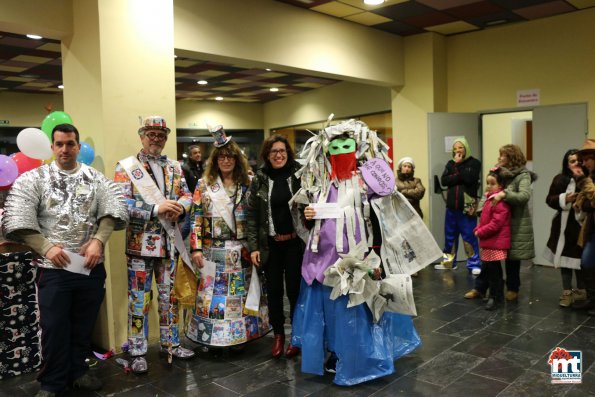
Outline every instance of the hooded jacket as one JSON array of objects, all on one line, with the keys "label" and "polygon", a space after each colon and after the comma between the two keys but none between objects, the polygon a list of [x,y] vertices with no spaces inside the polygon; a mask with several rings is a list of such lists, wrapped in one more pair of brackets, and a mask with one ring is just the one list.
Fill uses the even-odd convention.
[{"label": "hooded jacket", "polygon": [[448,187],[446,206],[450,209],[456,211],[463,211],[465,206],[465,193],[470,198],[474,199],[477,198],[481,168],[481,162],[473,157],[467,141],[464,137],[459,137],[452,143],[460,142],[465,148],[465,156],[458,164],[454,160],[454,150],[452,154],[453,158],[446,165],[440,181],[442,185]]}]

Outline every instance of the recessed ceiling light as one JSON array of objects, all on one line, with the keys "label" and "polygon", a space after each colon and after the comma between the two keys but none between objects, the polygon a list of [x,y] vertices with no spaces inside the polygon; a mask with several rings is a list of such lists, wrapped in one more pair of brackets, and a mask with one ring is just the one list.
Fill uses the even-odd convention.
[{"label": "recessed ceiling light", "polygon": [[178,57],[175,53],[174,56],[174,58],[177,58]]},{"label": "recessed ceiling light", "polygon": [[214,100],[221,101],[223,100],[223,97],[219,96],[214,98],[216,99]]},{"label": "recessed ceiling light", "polygon": [[31,39],[39,40],[43,38],[43,37],[38,35],[32,34],[28,34],[25,36]]},{"label": "recessed ceiling light", "polygon": [[64,89],[64,85],[60,84],[62,85],[58,85],[57,88],[62,89]]},{"label": "recessed ceiling light", "polygon": [[266,68],[265,70],[270,72],[271,71],[273,70],[269,68]]},{"label": "recessed ceiling light", "polygon": [[202,85],[206,85],[209,83],[205,80],[200,80],[196,82],[198,83],[196,84]]},{"label": "recessed ceiling light", "polygon": [[385,0],[364,0],[364,4],[369,5],[379,5],[383,3],[384,3]]},{"label": "recessed ceiling light", "polygon": [[278,92],[279,90],[279,88],[275,87],[270,88],[270,91],[273,92]]}]

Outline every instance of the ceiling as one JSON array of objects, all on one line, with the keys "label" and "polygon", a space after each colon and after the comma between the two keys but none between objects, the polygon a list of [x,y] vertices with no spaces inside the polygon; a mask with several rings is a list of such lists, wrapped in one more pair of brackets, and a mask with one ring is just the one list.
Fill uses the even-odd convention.
[{"label": "ceiling", "polygon": [[497,26],[548,17],[575,11],[595,6],[595,0],[435,0],[386,0],[383,4],[375,6],[367,6],[360,0],[275,0],[285,3],[318,12],[402,36],[408,36],[428,32],[434,32],[449,35],[484,29]]},{"label": "ceiling", "polygon": [[[365,6],[362,0],[274,0],[340,18],[402,36],[407,36],[431,31],[448,35],[489,28],[493,26],[526,21],[575,11],[595,6],[595,0],[387,0],[380,6]],[[228,102],[263,103],[336,83],[338,80],[272,70],[212,62],[179,56],[175,61],[176,99],[183,100],[214,101],[217,96]],[[0,32],[0,92],[6,91],[49,94],[62,92],[58,86],[62,83],[61,50],[59,41],[50,39],[33,40],[21,35]],[[208,81],[206,85],[196,84],[200,80]],[[275,93],[270,88],[279,88]]]}]

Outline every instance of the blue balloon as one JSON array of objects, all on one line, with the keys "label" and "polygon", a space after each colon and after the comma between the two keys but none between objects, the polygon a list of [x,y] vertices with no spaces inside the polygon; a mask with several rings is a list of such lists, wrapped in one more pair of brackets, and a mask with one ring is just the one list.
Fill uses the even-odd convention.
[{"label": "blue balloon", "polygon": [[94,161],[95,155],[94,150],[89,144],[85,142],[81,142],[81,148],[76,160],[87,165],[92,165],[90,164]]}]

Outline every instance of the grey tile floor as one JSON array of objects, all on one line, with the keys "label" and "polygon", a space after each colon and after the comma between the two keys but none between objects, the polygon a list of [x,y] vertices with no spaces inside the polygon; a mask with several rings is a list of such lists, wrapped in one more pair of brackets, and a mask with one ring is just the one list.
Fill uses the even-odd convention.
[{"label": "grey tile floor", "polygon": [[[332,375],[316,376],[300,373],[300,360],[272,359],[270,353],[272,338],[268,336],[247,345],[240,351],[221,350],[202,353],[197,349],[198,357],[190,361],[175,361],[170,367],[154,345],[148,356],[150,371],[144,376],[127,375],[116,365],[113,358],[98,364],[92,371],[104,381],[104,388],[98,392],[67,391],[62,396],[168,397],[173,396],[275,396],[471,396],[576,396],[595,395],[595,319],[587,314],[557,307],[561,284],[559,270],[523,264],[521,294],[518,302],[508,303],[496,312],[484,311],[482,300],[465,300],[462,295],[473,286],[473,279],[461,265],[456,271],[437,271],[428,266],[413,282],[419,316],[414,321],[423,343],[419,349],[396,362],[396,374],[352,387],[340,387],[332,384]],[[583,351],[583,383],[576,385],[551,385],[547,354],[556,346]],[[0,382],[0,397],[33,396],[39,389],[33,373]]]}]

